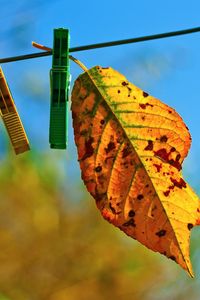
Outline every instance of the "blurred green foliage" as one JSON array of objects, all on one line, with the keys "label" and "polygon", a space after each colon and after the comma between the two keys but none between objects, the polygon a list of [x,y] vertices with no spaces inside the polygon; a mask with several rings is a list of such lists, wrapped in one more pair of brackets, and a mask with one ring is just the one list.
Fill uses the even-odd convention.
[{"label": "blurred green foliage", "polygon": [[[53,160],[49,153],[38,154],[33,151],[16,157],[10,152],[0,163],[0,278],[0,300],[75,300],[132,299],[136,300],[147,299],[151,300],[184,299],[199,299],[196,285],[199,280],[192,280],[173,262],[150,251],[103,220],[96,208],[94,202],[78,180],[76,188],[72,190],[67,185],[67,180],[62,175],[57,164],[57,155]],[[81,192],[81,200],[74,203],[74,195]],[[66,186],[66,190],[61,188],[62,184]],[[193,239],[194,248],[196,243]]]}]

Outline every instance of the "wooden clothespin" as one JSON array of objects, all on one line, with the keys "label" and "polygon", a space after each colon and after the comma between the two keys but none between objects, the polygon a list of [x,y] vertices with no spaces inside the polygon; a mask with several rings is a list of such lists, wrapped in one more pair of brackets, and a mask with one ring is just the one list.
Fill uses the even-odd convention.
[{"label": "wooden clothespin", "polygon": [[30,150],[29,142],[22,123],[18,113],[13,99],[7,83],[2,69],[0,66],[0,113],[9,136],[13,147],[16,154],[19,154],[24,152]]},{"label": "wooden clothespin", "polygon": [[70,38],[68,29],[61,29],[54,29],[54,38],[53,49],[52,68],[50,72],[51,99],[50,108],[50,118],[49,139],[50,147],[56,149],[66,149],[67,140],[68,116],[68,108],[69,86],[70,77],[69,62],[69,42]]}]

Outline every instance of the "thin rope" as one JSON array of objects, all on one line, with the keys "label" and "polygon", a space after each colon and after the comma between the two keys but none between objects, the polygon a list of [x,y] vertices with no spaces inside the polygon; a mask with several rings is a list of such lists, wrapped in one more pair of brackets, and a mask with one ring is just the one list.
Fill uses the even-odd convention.
[{"label": "thin rope", "polygon": [[[141,42],[146,41],[153,40],[170,37],[181,35],[192,34],[190,33],[200,32],[200,27],[196,27],[194,28],[177,31],[170,32],[139,37],[122,40],[107,42],[82,46],[74,47],[69,49],[69,52],[75,52],[88,50],[107,47],[116,46],[125,44]],[[23,55],[5,58],[0,59],[0,64],[5,63],[17,61],[30,59],[35,58],[48,56],[52,55],[52,51],[45,51],[47,52],[42,52]]]},{"label": "thin rope", "polygon": [[[86,72],[88,71],[88,70],[84,64],[77,59],[71,55],[69,55],[69,59],[70,59],[77,64]],[[32,46],[45,51],[52,51],[52,49],[46,46],[40,44],[33,41],[32,44]]]}]

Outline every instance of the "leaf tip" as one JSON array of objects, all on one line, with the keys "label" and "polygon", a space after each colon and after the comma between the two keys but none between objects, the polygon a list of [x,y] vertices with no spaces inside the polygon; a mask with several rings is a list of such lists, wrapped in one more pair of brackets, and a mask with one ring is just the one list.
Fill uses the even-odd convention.
[{"label": "leaf tip", "polygon": [[195,276],[191,267],[189,271],[189,268],[187,271],[188,275],[192,278],[196,277]]},{"label": "leaf tip", "polygon": [[190,260],[186,260],[188,261],[185,261],[185,266],[182,266],[191,278],[194,278],[195,277],[194,274]]}]

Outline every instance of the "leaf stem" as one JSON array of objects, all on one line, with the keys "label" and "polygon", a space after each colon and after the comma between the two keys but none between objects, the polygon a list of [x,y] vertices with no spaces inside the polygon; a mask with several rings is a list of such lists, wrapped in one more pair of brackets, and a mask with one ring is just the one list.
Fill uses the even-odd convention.
[{"label": "leaf stem", "polygon": [[88,70],[82,62],[81,62],[77,59],[71,55],[69,55],[69,58],[74,62],[80,66],[78,67],[81,67],[86,73]]},{"label": "leaf stem", "polygon": [[41,50],[48,51],[52,51],[52,49],[43,45],[40,44],[33,41],[32,42],[32,46]]}]

